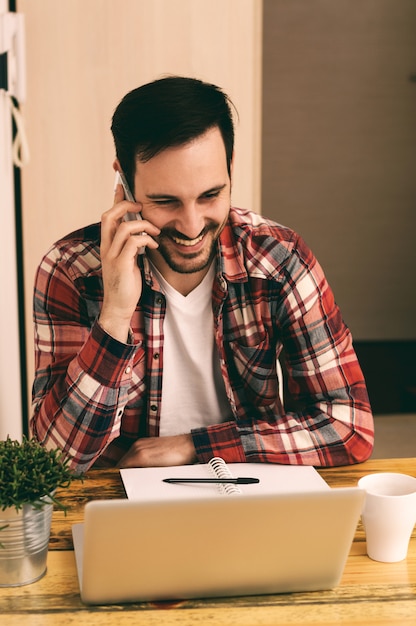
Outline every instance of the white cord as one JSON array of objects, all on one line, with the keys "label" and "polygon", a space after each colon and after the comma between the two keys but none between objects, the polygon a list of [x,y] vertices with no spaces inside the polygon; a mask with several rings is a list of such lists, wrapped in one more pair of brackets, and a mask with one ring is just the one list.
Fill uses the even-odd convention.
[{"label": "white cord", "polygon": [[21,168],[29,162],[30,156],[29,147],[25,130],[23,117],[19,109],[16,107],[10,94],[8,94],[11,111],[16,127],[16,135],[13,142],[12,153],[14,166]]}]

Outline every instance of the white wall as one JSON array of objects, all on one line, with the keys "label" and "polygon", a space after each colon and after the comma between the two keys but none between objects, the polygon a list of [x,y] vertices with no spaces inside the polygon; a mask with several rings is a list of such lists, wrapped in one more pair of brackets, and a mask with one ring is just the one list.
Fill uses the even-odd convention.
[{"label": "white wall", "polygon": [[[17,285],[17,274],[15,240],[14,185],[12,155],[12,124],[9,100],[4,90],[0,90],[0,189],[1,205],[0,212],[1,216],[0,239],[0,279],[2,299],[1,306],[0,331],[0,439],[4,439],[8,436],[19,439],[22,433],[22,413],[20,371],[19,332],[19,323]],[[8,10],[8,2],[0,0],[0,19]],[[1,36],[0,41],[0,52],[5,52],[2,48],[4,42]]]},{"label": "white wall", "polygon": [[192,75],[218,84],[230,95],[238,110],[235,175],[233,189],[233,204],[259,209],[260,183],[261,36],[262,0],[82,0],[18,0],[18,9],[26,15],[28,94],[24,109],[32,161],[23,173],[24,240],[29,376],[31,382],[33,373],[31,305],[34,271],[41,257],[53,241],[71,230],[98,219],[112,204],[113,173],[112,164],[114,156],[110,127],[112,111],[127,91],[166,73]]}]

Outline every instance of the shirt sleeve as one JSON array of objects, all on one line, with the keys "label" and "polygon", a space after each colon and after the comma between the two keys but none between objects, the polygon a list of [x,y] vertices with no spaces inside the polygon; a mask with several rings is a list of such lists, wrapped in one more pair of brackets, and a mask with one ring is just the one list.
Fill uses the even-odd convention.
[{"label": "shirt sleeve", "polygon": [[[373,418],[363,375],[353,347],[351,334],[344,321],[320,265],[301,238],[279,273],[282,287],[273,325],[280,335],[285,355],[289,395],[296,410],[286,412],[277,397],[273,414],[252,416],[248,413],[237,412],[236,420],[191,431],[199,462],[206,462],[213,456],[222,456],[226,462],[264,462],[326,466],[346,465],[365,461],[371,454],[374,437]],[[265,375],[256,363],[252,367],[248,365],[244,370],[245,379],[239,386],[249,383],[254,387],[258,384],[260,395],[265,383]]]},{"label": "shirt sleeve", "polygon": [[80,472],[86,471],[115,437],[119,434],[121,419],[128,397],[128,391],[131,381],[134,357],[140,346],[121,343],[109,336],[88,314],[82,297],[78,291],[65,263],[60,259],[55,248],[44,257],[36,275],[34,297],[35,358],[35,378],[33,388],[33,415],[31,421],[32,434],[48,447],[59,447],[70,462],[70,466]]}]

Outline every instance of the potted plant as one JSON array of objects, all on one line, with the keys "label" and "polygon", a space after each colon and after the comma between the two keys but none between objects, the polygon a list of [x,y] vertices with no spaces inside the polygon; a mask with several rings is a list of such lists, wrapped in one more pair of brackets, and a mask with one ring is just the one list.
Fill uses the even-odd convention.
[{"label": "potted plant", "polygon": [[60,450],[49,450],[42,446],[37,440],[24,437],[21,442],[8,439],[0,441],[0,586],[18,586],[34,582],[43,576],[46,571],[46,564],[53,504],[64,510],[64,505],[55,498],[55,490],[60,487],[67,487],[77,475],[70,469]]}]

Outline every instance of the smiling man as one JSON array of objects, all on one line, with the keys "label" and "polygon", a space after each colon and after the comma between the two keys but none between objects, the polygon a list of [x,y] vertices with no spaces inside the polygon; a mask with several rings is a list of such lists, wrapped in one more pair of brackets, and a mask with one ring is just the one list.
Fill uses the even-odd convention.
[{"label": "smiling man", "polygon": [[[247,210],[231,207],[231,192],[234,132],[230,99],[217,87],[191,78],[169,77],[141,86],[125,96],[114,113],[112,127],[116,151],[114,167],[127,182],[135,201],[127,201],[122,183],[116,186],[113,206],[102,215],[101,224],[90,225],[58,241],[43,258],[36,277],[34,305],[36,373],[33,391],[34,409],[32,424],[33,434],[47,446],[59,446],[77,471],[103,466],[160,466],[205,462],[217,455],[229,462],[267,462],[329,466],[361,462],[369,457],[373,443],[373,423],[364,380],[347,330],[318,261],[297,233]],[[289,392],[299,409],[287,412],[280,399],[276,362],[284,347]],[[127,214],[136,214],[137,220],[125,220]]]}]

